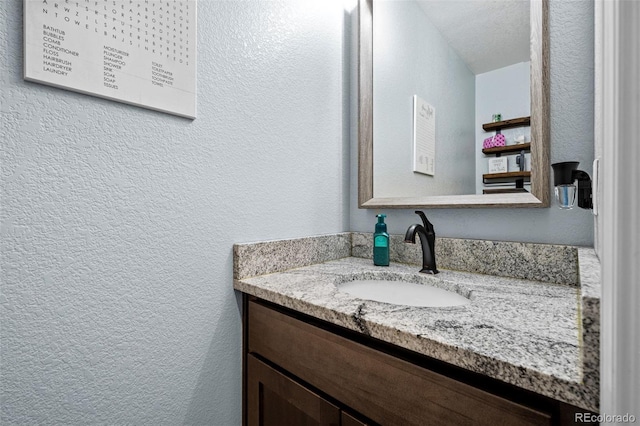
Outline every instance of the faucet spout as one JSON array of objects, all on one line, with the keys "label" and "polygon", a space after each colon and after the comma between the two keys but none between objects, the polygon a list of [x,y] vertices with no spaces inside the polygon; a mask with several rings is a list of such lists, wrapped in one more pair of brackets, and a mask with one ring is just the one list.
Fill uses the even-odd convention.
[{"label": "faucet spout", "polygon": [[419,211],[414,212],[421,217],[423,224],[414,224],[409,227],[405,235],[405,242],[415,244],[416,233],[420,236],[421,245],[423,257],[423,263],[421,273],[435,274],[439,273],[436,266],[435,249],[435,234],[433,226],[427,219],[423,212]]}]

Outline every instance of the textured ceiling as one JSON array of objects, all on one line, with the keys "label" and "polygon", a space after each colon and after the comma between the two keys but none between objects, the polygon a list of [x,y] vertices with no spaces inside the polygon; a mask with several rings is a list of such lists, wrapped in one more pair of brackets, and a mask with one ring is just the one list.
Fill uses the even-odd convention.
[{"label": "textured ceiling", "polygon": [[479,74],[517,63],[529,60],[530,9],[530,0],[417,0],[429,18],[475,74]]}]

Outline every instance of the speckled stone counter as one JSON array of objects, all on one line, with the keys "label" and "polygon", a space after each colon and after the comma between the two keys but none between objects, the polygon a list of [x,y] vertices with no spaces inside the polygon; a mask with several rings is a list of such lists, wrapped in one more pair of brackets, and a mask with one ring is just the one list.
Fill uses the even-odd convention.
[{"label": "speckled stone counter", "polygon": [[[575,258],[576,281],[560,284],[443,269],[436,277],[419,273],[414,265],[393,263],[388,267],[375,267],[369,259],[343,256],[353,254],[353,234],[318,237],[322,247],[332,246],[332,241],[338,243],[335,250],[324,250],[320,263],[309,264],[308,256],[281,256],[281,249],[286,253],[305,253],[301,246],[318,243],[316,238],[276,241],[270,250],[269,243],[261,243],[260,250],[269,254],[265,258],[264,273],[258,265],[262,262],[250,243],[234,246],[234,260],[236,265],[251,263],[253,268],[235,267],[235,289],[329,322],[414,351],[589,410],[598,411],[599,313],[599,265],[592,249],[561,248],[561,258]],[[407,307],[360,299],[339,291],[340,284],[355,279],[380,279],[401,280],[431,285],[454,291],[472,300],[465,306],[440,308]],[[352,249],[345,253],[344,246],[345,238],[351,239]],[[542,256],[543,246],[533,249]],[[242,258],[251,252],[251,261]],[[562,264],[551,267],[564,269]],[[465,239],[455,243],[464,245]],[[481,242],[470,242],[471,247]],[[542,268],[549,269],[548,261]]]}]

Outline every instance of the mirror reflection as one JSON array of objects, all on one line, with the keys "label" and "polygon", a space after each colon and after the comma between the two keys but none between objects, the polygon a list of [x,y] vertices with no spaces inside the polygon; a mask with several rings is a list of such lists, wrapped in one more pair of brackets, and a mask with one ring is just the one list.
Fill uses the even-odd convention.
[{"label": "mirror reflection", "polygon": [[[513,127],[491,128],[491,123],[530,116],[530,0],[491,1],[487,0],[373,0],[373,197],[416,197],[524,191],[529,190],[530,153],[528,149],[531,133],[528,122],[519,122]],[[502,144],[512,148],[496,148],[499,152],[483,151],[483,145]]]}]

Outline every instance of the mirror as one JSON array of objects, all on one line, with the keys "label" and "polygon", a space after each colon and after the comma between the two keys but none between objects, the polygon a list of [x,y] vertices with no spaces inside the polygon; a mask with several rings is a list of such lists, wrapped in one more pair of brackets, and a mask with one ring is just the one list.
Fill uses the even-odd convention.
[{"label": "mirror", "polygon": [[[499,50],[494,53],[495,59],[467,63],[459,69],[476,69],[465,74],[466,82],[451,81],[449,75],[459,74],[451,64],[461,59],[431,42],[426,59],[445,58],[445,65],[424,62],[404,47],[411,37],[426,39],[425,32],[437,33],[437,28],[425,31],[415,18],[421,13],[416,1],[361,0],[359,4],[359,121],[358,125],[359,151],[359,208],[481,207],[549,207],[549,112],[547,0],[531,0],[529,21],[530,33],[524,41],[530,40],[530,57],[507,58],[507,53]],[[490,108],[478,113],[475,98],[481,87],[475,74],[490,75],[487,67],[508,69],[517,68],[520,76],[529,74],[530,105],[527,105],[526,85],[521,93],[518,108],[510,108],[498,123],[491,123]],[[530,171],[530,184],[516,190],[515,178],[508,179],[513,189],[491,189],[483,194],[491,181],[486,170],[480,170],[493,157],[506,158],[511,171],[524,146],[529,150],[525,164]],[[488,151],[482,152],[482,139],[496,134],[495,126],[508,138],[507,147],[499,148],[500,156]],[[527,134],[531,145],[514,145],[515,134],[507,130],[510,124],[515,125],[514,131]],[[453,102],[446,93],[471,92],[465,99],[467,104]],[[421,65],[420,69],[403,70],[403,76],[394,82],[399,70],[410,67],[414,62]],[[502,21],[509,10],[495,10],[490,15]],[[530,123],[509,121],[525,115],[530,110]],[[474,6],[483,3],[506,6],[510,3],[473,0]],[[461,13],[464,2],[437,2],[455,4],[456,13]],[[373,26],[375,13],[389,13],[377,20],[378,28]],[[429,78],[439,66],[441,79]],[[403,21],[392,20],[389,15],[402,16]],[[530,74],[521,68],[529,66],[524,60],[530,60]],[[435,156],[431,150],[431,169],[428,163],[430,150],[435,147]],[[467,11],[478,20],[480,13]],[[460,129],[451,123],[464,122]],[[493,181],[502,182],[503,174]],[[420,155],[414,156],[416,146]],[[464,31],[453,31],[454,36]],[[508,66],[508,60],[517,64]],[[469,22],[470,17],[461,18]],[[407,35],[408,26],[412,33]],[[412,79],[420,82],[406,82]],[[462,140],[464,144],[454,144]],[[404,27],[399,31],[395,27]]]}]

